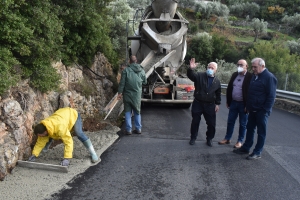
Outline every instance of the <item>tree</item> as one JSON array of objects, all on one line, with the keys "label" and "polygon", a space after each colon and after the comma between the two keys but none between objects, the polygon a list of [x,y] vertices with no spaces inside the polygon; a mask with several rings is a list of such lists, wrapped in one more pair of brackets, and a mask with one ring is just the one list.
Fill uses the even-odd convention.
[{"label": "tree", "polygon": [[300,37],[297,41],[293,40],[291,41],[287,41],[287,43],[291,53],[293,54],[297,54],[300,55]]},{"label": "tree", "polygon": [[234,16],[243,17],[249,16],[251,18],[256,17],[260,10],[260,6],[256,3],[252,2],[252,3],[247,2],[245,3],[236,3],[232,5],[229,7],[230,11],[230,13],[236,15]]},{"label": "tree", "polygon": [[206,3],[201,1],[197,3],[196,2],[195,8],[196,6],[195,11],[196,13],[199,12],[202,19],[208,20],[211,16],[224,17],[224,18],[228,17],[229,13],[229,10],[227,6],[219,2],[208,2]]},{"label": "tree", "polygon": [[51,65],[52,61],[57,61],[61,59],[65,64],[69,64],[79,60],[84,64],[90,64],[93,60],[95,54],[100,50],[114,66],[118,61],[117,57],[112,45],[112,42],[109,36],[110,32],[110,22],[107,17],[109,13],[107,6],[111,0],[88,0],[84,1],[74,0],[67,0],[63,1],[57,0],[30,1],[22,0],[7,0],[0,3],[0,17],[1,21],[0,38],[1,47],[0,52],[0,94],[14,84],[21,78],[30,78],[30,85],[43,92],[54,90],[59,87],[60,77],[56,71]]},{"label": "tree", "polygon": [[135,11],[131,8],[127,2],[127,0],[117,0],[115,1],[110,3],[108,7],[112,12],[108,17],[109,21],[110,21],[111,31],[109,35],[112,40],[113,49],[118,53],[119,57],[121,57],[125,58],[126,50],[126,44],[127,40],[126,36],[126,24],[128,20],[132,18]]},{"label": "tree", "polygon": [[63,49],[64,48],[62,59],[65,64],[70,64],[76,61],[83,65],[90,65],[92,62],[96,53],[100,50],[114,66],[118,60],[113,48],[109,35],[110,33],[110,21],[108,17],[111,13],[107,6],[113,0],[88,0],[84,1],[76,0],[66,0],[62,1],[58,0],[52,0],[53,4],[58,6],[60,11],[58,16],[64,25]]},{"label": "tree", "polygon": [[259,34],[264,33],[267,31],[267,27],[268,23],[266,21],[265,23],[263,19],[261,20],[257,19],[259,18],[254,18],[250,24],[250,26],[253,30],[255,33],[255,37],[254,41],[255,43],[257,39]]},{"label": "tree", "polygon": [[295,73],[299,74],[300,72],[300,57],[295,54],[290,54],[290,53],[289,49],[282,44],[282,45],[271,42],[262,41],[254,44],[253,48],[249,49],[249,60],[250,60],[256,57],[260,57],[264,59],[266,63],[266,66],[271,72],[276,73]]},{"label": "tree", "polygon": [[180,6],[182,8],[190,8],[194,6],[196,2],[195,0],[181,0],[178,2],[178,6]]},{"label": "tree", "polygon": [[288,27],[288,32],[291,32],[297,30],[298,28],[300,32],[300,14],[297,14],[297,13],[292,16],[285,15],[282,19],[281,21]]},{"label": "tree", "polygon": [[201,33],[197,33],[191,40],[188,49],[186,58],[188,58],[185,60],[189,60],[192,58],[194,58],[202,64],[207,64],[210,62],[211,62],[213,50],[212,41],[212,36],[205,32]]},{"label": "tree", "polygon": [[151,5],[151,2],[153,1],[149,0],[129,0],[127,1],[130,7],[134,9],[141,8],[145,8],[150,5]]}]

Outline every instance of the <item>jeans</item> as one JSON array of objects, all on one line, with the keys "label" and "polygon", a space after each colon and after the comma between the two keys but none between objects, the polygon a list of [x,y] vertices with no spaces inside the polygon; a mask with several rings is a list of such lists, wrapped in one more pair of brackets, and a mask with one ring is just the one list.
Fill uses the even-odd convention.
[{"label": "jeans", "polygon": [[84,142],[89,139],[84,133],[82,127],[82,122],[81,118],[80,113],[78,113],[78,117],[73,127],[74,132],[77,136],[80,141],[83,142]]},{"label": "jeans", "polygon": [[233,134],[236,119],[239,115],[239,131],[238,142],[242,142],[245,136],[246,132],[246,126],[248,118],[248,114],[245,111],[245,107],[243,102],[233,101],[232,101],[230,105],[228,116],[227,125],[227,129],[225,138],[226,140],[230,140]]},{"label": "jeans", "polygon": [[257,138],[257,142],[253,151],[254,154],[259,155],[260,155],[263,149],[266,137],[267,126],[268,118],[271,112],[267,112],[263,110],[259,110],[261,111],[254,112],[250,112],[248,118],[247,128],[246,139],[242,147],[244,150],[249,151],[253,144],[254,139],[254,135],[256,127],[257,127],[257,132],[258,136]]},{"label": "jeans", "polygon": [[216,123],[216,119],[215,104],[213,103],[208,103],[200,102],[196,100],[194,100],[192,104],[192,111],[191,109],[192,115],[192,119],[190,131],[191,133],[191,139],[197,140],[196,139],[198,135],[198,132],[201,119],[201,117],[202,113],[206,121],[207,126],[206,137],[207,141],[208,139],[212,139],[214,138],[216,129],[215,130]]},{"label": "jeans", "polygon": [[[135,129],[139,131],[141,131],[142,126],[141,123],[141,114],[139,114],[135,111],[133,109],[134,117]],[[125,116],[126,130],[127,132],[131,132],[132,130],[131,115],[132,112],[125,112]]]}]

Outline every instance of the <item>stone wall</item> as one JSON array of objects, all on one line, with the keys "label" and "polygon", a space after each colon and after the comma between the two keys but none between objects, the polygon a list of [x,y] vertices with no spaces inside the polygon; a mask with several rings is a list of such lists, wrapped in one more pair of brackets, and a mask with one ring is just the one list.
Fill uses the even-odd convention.
[{"label": "stone wall", "polygon": [[288,99],[276,98],[274,106],[276,108],[284,110],[289,112],[292,113],[299,115],[300,115],[300,103],[295,101],[289,100]]},{"label": "stone wall", "polygon": [[[33,126],[43,119],[49,116],[59,108],[69,106],[73,107],[80,112],[83,119],[89,117],[101,117],[104,113],[103,109],[113,96],[114,94],[112,90],[113,83],[105,77],[112,76],[113,74],[111,66],[103,55],[100,53],[95,56],[95,60],[90,70],[85,67],[79,66],[65,66],[62,62],[53,63],[53,67],[57,69],[62,76],[62,83],[60,86],[60,91],[55,91],[43,94],[29,87],[28,80],[21,81],[17,86],[12,88],[0,97],[0,180],[3,180],[8,173],[14,168],[18,160],[27,159],[31,154],[31,145],[33,137]],[[95,71],[95,74],[90,71]]]}]

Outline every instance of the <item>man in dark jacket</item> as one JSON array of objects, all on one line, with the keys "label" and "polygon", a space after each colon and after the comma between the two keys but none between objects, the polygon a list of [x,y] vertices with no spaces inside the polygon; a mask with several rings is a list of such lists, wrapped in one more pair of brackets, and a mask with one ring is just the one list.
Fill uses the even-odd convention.
[{"label": "man in dark jacket", "polygon": [[247,127],[246,139],[244,143],[241,148],[233,150],[234,153],[241,154],[249,154],[251,148],[253,144],[255,130],[257,127],[257,142],[253,152],[249,155],[247,157],[248,160],[258,159],[261,158],[261,153],[263,149],[266,137],[267,124],[268,118],[271,112],[275,101],[277,84],[277,80],[275,76],[265,68],[265,61],[260,58],[254,58],[251,62],[254,75],[251,80],[248,93],[246,108],[248,113],[249,113]]},{"label": "man in dark jacket", "polygon": [[134,133],[141,134],[141,127],[142,129],[141,120],[140,109],[141,105],[142,85],[147,83],[145,72],[142,66],[136,63],[137,61],[136,56],[130,56],[130,65],[123,69],[121,76],[121,79],[119,84],[118,93],[118,100],[123,96],[124,109],[125,113],[126,132],[127,136],[132,134],[132,129],[131,116],[132,112],[134,113],[135,129]]},{"label": "man in dark jacket", "polygon": [[190,145],[194,145],[196,139],[198,135],[198,131],[201,119],[202,113],[206,121],[207,126],[206,139],[207,140],[206,144],[211,147],[212,145],[212,139],[214,138],[216,129],[216,113],[219,109],[219,106],[221,102],[221,86],[220,82],[215,75],[217,68],[217,63],[213,62],[209,63],[206,72],[195,72],[194,70],[197,65],[193,57],[190,62],[190,67],[187,71],[187,75],[189,79],[193,81],[195,86],[194,96],[194,100],[192,104],[192,119],[190,131],[191,132]]},{"label": "man in dark jacket", "polygon": [[246,60],[241,59],[237,63],[237,72],[234,72],[228,84],[226,94],[226,98],[227,100],[226,105],[229,110],[227,122],[227,129],[226,134],[224,139],[219,142],[220,145],[225,144],[230,144],[230,140],[232,136],[234,130],[235,122],[239,115],[239,134],[237,142],[234,146],[234,148],[240,148],[246,133],[246,126],[248,118],[248,115],[246,111],[246,102],[249,85],[251,80],[252,74],[247,71],[248,66]]}]

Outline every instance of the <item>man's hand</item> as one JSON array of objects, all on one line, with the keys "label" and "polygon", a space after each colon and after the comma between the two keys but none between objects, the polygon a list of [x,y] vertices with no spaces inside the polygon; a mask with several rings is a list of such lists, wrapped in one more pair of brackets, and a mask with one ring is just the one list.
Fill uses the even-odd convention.
[{"label": "man's hand", "polygon": [[70,161],[67,159],[63,159],[63,161],[61,163],[62,166],[69,166]]},{"label": "man's hand", "polygon": [[33,162],[35,162],[36,156],[35,155],[31,155],[28,159],[28,161]]},{"label": "man's hand", "polygon": [[119,94],[118,94],[117,98],[119,101],[122,97],[122,93],[121,93]]},{"label": "man's hand", "polygon": [[216,105],[215,108],[215,112],[218,112],[219,108],[219,105]]},{"label": "man's hand", "polygon": [[190,68],[192,69],[197,68],[195,67],[199,64],[197,63],[195,63],[195,58],[192,58],[190,61]]}]

